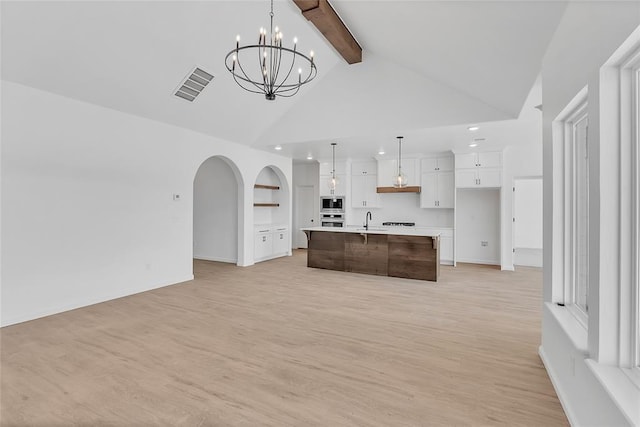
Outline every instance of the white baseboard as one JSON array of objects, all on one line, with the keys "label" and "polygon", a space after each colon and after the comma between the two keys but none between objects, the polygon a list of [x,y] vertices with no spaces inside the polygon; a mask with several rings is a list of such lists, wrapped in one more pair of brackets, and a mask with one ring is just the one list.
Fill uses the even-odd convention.
[{"label": "white baseboard", "polygon": [[538,352],[539,356],[545,368],[553,386],[557,396],[571,426],[577,426],[576,418],[567,402],[559,380],[554,370],[549,362],[543,347],[540,345]]},{"label": "white baseboard", "polygon": [[193,274],[138,289],[133,289],[132,292],[118,292],[104,295],[94,298],[89,298],[83,301],[76,301],[66,304],[50,307],[44,310],[37,310],[30,313],[24,313],[17,317],[6,319],[2,319],[2,323],[0,327],[4,327],[37,319],[77,309],[86,307],[116,299],[121,298],[156,289],[192,280],[194,279]]},{"label": "white baseboard", "polygon": [[500,266],[500,261],[485,260],[466,258],[457,258],[456,262],[459,263],[471,263],[475,264],[492,265]]},{"label": "white baseboard", "polygon": [[232,258],[218,257],[214,257],[200,256],[194,255],[194,259],[209,261],[238,264],[237,263],[237,259]]}]

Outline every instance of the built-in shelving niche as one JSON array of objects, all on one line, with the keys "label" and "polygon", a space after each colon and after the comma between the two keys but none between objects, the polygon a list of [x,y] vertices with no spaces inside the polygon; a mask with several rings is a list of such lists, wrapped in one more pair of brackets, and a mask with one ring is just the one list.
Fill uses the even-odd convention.
[{"label": "built-in shelving niche", "polygon": [[288,199],[286,187],[281,180],[280,174],[275,171],[272,167],[266,167],[259,173],[254,185],[254,199],[253,203],[254,209],[254,221],[256,225],[269,224],[289,224],[289,219],[284,204]]}]

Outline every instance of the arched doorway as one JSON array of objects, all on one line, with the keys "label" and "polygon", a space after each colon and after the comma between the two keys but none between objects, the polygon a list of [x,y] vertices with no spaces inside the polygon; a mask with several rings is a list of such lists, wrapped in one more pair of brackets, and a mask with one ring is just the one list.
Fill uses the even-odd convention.
[{"label": "arched doorway", "polygon": [[241,245],[243,233],[242,220],[244,216],[243,207],[243,189],[242,178],[238,169],[232,161],[222,156],[214,156],[204,161],[197,170],[194,180],[193,213],[193,257],[197,259],[233,263],[237,263],[241,257]]}]

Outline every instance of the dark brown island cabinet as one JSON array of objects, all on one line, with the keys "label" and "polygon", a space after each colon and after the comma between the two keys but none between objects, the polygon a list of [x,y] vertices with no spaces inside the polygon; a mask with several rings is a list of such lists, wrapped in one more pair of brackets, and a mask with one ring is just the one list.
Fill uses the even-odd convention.
[{"label": "dark brown island cabinet", "polygon": [[437,281],[440,273],[440,242],[439,235],[421,235],[415,232],[404,234],[393,234],[387,231],[372,231],[352,230],[331,231],[321,227],[303,229],[307,236],[308,242],[308,251],[307,266],[310,267],[357,273],[406,278],[431,281]]}]

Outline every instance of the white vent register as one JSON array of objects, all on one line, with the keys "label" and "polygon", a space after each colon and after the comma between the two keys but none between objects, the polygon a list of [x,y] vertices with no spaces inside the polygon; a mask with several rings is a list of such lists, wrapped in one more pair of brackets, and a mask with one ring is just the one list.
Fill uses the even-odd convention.
[{"label": "white vent register", "polygon": [[179,97],[193,103],[196,98],[212,80],[214,76],[201,69],[196,67],[186,78],[180,85],[174,94]]}]

